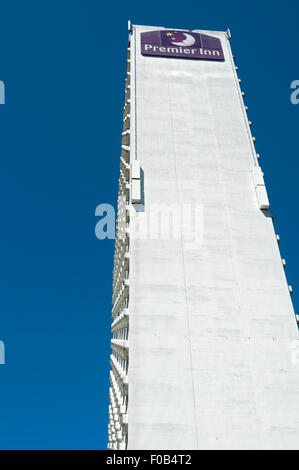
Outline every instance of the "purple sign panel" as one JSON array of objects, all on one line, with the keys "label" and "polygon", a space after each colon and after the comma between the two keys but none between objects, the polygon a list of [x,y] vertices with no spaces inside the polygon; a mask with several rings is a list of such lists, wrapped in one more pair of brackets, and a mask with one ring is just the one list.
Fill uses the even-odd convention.
[{"label": "purple sign panel", "polygon": [[141,54],[144,55],[155,56],[174,57],[178,58],[208,60],[225,61],[220,39],[218,38],[198,33],[169,30],[160,30],[160,31],[141,32]]}]

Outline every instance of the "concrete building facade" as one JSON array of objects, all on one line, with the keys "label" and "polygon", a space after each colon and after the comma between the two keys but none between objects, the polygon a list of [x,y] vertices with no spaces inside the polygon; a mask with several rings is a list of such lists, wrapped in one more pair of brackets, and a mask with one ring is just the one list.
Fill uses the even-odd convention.
[{"label": "concrete building facade", "polygon": [[[114,267],[109,422],[109,449],[299,449],[299,365],[294,353],[299,346],[298,328],[278,244],[264,181],[233,56],[229,45],[229,32],[196,30],[186,31],[160,27],[130,25],[120,172],[117,228]],[[168,220],[167,207],[171,213]]]}]

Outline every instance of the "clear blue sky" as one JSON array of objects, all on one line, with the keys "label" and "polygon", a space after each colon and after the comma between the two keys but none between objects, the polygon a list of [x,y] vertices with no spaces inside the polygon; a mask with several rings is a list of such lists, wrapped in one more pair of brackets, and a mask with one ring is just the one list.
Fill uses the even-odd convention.
[{"label": "clear blue sky", "polygon": [[115,203],[117,195],[127,39],[127,19],[134,23],[191,29],[195,28],[224,30],[230,27],[232,34],[231,44],[237,63],[261,160],[277,231],[280,235],[282,256],[287,259],[287,281],[293,285],[295,310],[298,303],[299,276],[298,227],[299,192],[298,187],[298,137],[299,107],[290,103],[290,82],[299,78],[298,49],[298,2],[253,1],[244,3],[227,1],[199,2],[156,1],[104,2],[97,0],[58,0],[28,1],[3,0],[0,4],[0,79],[6,83],[6,104],[0,107],[0,203],[1,207],[0,282],[0,338],[6,345],[6,366],[0,366],[0,449],[105,449],[107,442],[107,417],[112,270],[114,241],[98,241],[94,234],[96,206],[102,202]]}]

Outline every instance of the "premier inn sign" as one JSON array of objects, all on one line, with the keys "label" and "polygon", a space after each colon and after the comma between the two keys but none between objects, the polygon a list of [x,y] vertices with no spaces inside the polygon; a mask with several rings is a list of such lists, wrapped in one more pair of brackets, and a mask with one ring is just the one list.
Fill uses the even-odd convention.
[{"label": "premier inn sign", "polygon": [[197,33],[171,30],[160,30],[160,31],[141,32],[141,55],[155,56],[172,57],[189,59],[225,61],[220,39],[215,37]]}]

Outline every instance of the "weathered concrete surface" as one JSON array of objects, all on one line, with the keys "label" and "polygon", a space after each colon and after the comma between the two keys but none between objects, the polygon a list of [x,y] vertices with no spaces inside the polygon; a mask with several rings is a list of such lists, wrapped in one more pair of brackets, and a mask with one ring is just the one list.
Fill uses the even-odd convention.
[{"label": "weathered concrete surface", "polygon": [[228,41],[223,32],[200,31],[221,38],[225,56],[225,63],[140,56],[140,32],[160,28],[136,26],[132,40],[132,129],[137,131],[132,144],[144,174],[144,212],[137,212],[137,220],[142,224],[151,204],[202,203],[202,244],[176,240],[131,240],[130,247],[129,415],[128,449],[299,449],[299,365],[292,362],[292,353],[298,342],[298,330],[271,218],[259,209],[252,174],[257,161]]}]

